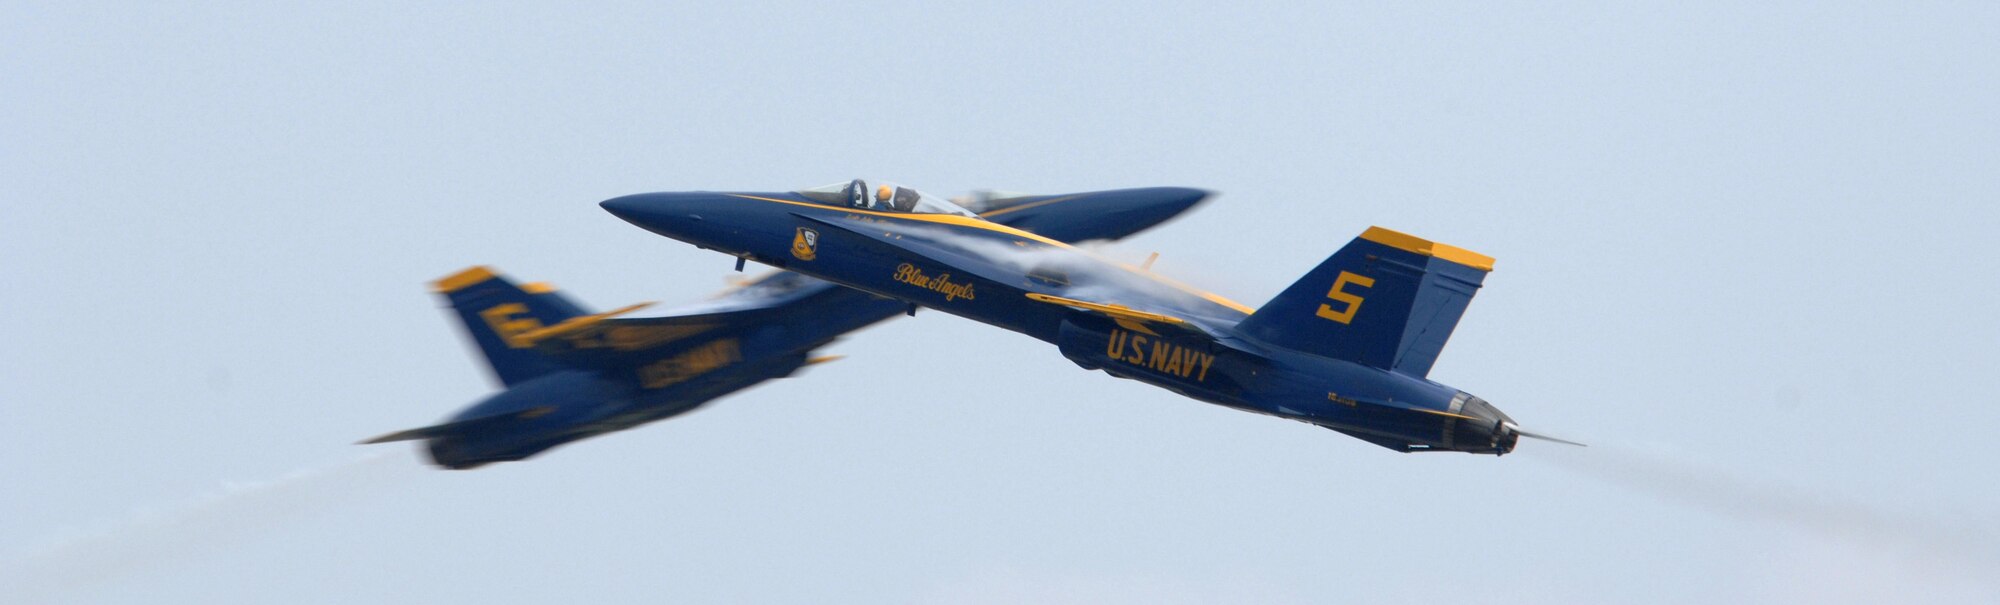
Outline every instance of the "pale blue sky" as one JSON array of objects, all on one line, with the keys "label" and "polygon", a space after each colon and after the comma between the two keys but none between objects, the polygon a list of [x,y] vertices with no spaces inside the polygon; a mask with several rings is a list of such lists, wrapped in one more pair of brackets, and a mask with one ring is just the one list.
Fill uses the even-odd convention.
[{"label": "pale blue sky", "polygon": [[[2000,225],[2000,9],[1989,3],[1155,4],[1064,5],[692,3],[419,5],[393,2],[316,5],[6,3],[0,9],[0,301],[10,323],[0,351],[0,593],[65,603],[644,602],[1500,602],[1991,602],[2000,596],[2000,498],[1989,463],[1999,357],[1991,235]],[[1594,444],[1583,451],[1530,442],[1508,458],[1395,454],[1325,430],[1226,410],[1077,368],[1046,344],[937,313],[884,325],[834,347],[849,359],[721,400],[704,412],[470,473],[433,471],[405,446],[350,446],[355,439],[434,421],[490,389],[424,282],[476,263],[555,282],[594,307],[695,300],[722,286],[730,260],[637,230],[596,208],[597,200],[647,190],[798,188],[861,176],[889,178],[945,195],[976,187],[1052,192],[1154,185],[1200,186],[1221,194],[1191,216],[1110,250],[1257,306],[1370,224],[1420,234],[1500,259],[1431,377],[1489,399],[1525,425]]]}]

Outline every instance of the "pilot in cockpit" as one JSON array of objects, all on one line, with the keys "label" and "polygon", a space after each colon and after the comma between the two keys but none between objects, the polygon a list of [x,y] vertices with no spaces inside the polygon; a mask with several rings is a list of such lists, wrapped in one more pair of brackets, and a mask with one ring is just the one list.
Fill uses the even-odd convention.
[{"label": "pilot in cockpit", "polygon": [[976,216],[971,212],[938,198],[928,196],[912,188],[886,183],[876,182],[871,190],[871,183],[861,179],[855,179],[843,185],[837,184],[823,186],[797,191],[800,195],[822,203],[843,204],[849,208],[882,212],[932,214],[953,214],[963,216]]},{"label": "pilot in cockpit", "polygon": [[919,202],[920,194],[913,189],[885,184],[878,188],[876,194],[875,209],[884,211],[911,212]]}]

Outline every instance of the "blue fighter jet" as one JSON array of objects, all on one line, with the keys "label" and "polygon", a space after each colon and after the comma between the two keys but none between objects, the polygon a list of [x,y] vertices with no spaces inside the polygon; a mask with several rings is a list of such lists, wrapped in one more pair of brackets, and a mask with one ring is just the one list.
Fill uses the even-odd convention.
[{"label": "blue fighter jet", "polygon": [[[362,443],[423,440],[437,466],[465,470],[492,462],[519,460],[566,443],[686,413],[714,399],[832,358],[813,353],[847,333],[913,310],[909,305],[794,273],[774,272],[706,301],[660,317],[614,318],[646,305],[634,305],[602,313],[590,313],[546,284],[519,285],[487,267],[474,267],[434,282],[505,389],[459,412],[442,424],[383,435]],[[1064,241],[1117,240],[1162,223],[1199,204],[1209,193],[1194,189],[1163,187],[1055,195],[986,196],[974,205],[988,218]],[[817,242],[802,239],[795,254],[810,255]]]},{"label": "blue fighter jet", "polygon": [[1253,308],[1165,279],[1141,268],[1108,261],[1053,238],[1003,224],[951,203],[893,183],[857,180],[818,188],[776,193],[687,192],[638,194],[605,201],[602,206],[618,217],[660,235],[902,301],[954,314],[1042,339],[1080,366],[1151,384],[1198,400],[1321,426],[1400,452],[1449,451],[1501,455],[1511,451],[1521,436],[1555,439],[1522,431],[1512,419],[1481,398],[1427,379],[1430,368],[1494,261],[1488,256],[1377,227],[1369,229],[1260,309]]}]

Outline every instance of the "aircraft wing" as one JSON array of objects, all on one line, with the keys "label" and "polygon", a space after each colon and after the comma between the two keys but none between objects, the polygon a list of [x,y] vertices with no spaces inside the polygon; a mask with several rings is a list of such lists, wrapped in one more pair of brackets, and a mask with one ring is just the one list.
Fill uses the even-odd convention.
[{"label": "aircraft wing", "polygon": [[1203,190],[1179,187],[1149,187],[1144,188],[1048,195],[1007,194],[994,192],[976,192],[970,196],[953,200],[989,220],[1058,240],[1072,243],[1096,239],[1118,240],[1164,222],[1201,203],[1212,194]]}]

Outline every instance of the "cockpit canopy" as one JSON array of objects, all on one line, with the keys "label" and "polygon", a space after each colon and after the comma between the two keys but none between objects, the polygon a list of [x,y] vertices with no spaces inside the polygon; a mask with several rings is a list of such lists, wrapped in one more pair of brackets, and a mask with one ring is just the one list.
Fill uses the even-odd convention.
[{"label": "cockpit canopy", "polygon": [[831,184],[797,191],[798,194],[821,203],[856,209],[884,212],[942,214],[971,216],[975,214],[950,202],[895,183],[862,179],[856,179],[849,182]]}]

